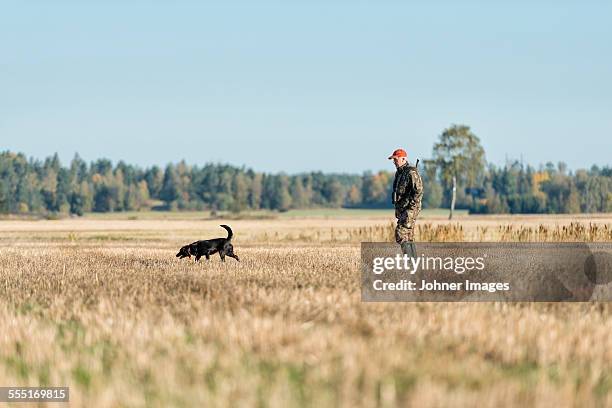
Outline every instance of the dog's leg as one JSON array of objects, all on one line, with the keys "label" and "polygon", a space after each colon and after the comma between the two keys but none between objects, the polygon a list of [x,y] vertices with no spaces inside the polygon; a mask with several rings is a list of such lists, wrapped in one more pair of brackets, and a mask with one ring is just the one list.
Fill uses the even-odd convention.
[{"label": "dog's leg", "polygon": [[198,255],[195,257],[195,262],[199,262],[199,261],[201,257],[202,256]]},{"label": "dog's leg", "polygon": [[207,261],[210,260],[210,255],[209,254],[205,254],[206,259]]},{"label": "dog's leg", "polygon": [[225,253],[224,253],[220,251],[219,254],[222,262],[225,262]]}]

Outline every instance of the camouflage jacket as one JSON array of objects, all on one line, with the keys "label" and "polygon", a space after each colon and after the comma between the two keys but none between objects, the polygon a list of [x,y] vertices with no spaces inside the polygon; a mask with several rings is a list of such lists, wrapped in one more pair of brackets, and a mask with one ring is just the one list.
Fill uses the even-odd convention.
[{"label": "camouflage jacket", "polygon": [[418,172],[417,168],[406,163],[406,164],[397,169],[393,185],[392,202],[396,209],[401,211],[413,208],[421,208],[421,203],[423,192],[423,185],[421,177]]}]

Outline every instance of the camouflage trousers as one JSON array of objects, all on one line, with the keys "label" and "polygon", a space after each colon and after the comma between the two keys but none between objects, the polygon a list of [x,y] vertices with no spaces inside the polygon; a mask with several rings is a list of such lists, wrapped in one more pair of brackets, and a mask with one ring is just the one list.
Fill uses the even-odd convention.
[{"label": "camouflage trousers", "polygon": [[420,211],[418,207],[404,210],[400,210],[396,209],[397,225],[395,231],[395,238],[397,243],[400,244],[404,242],[414,242],[415,226],[416,219]]}]

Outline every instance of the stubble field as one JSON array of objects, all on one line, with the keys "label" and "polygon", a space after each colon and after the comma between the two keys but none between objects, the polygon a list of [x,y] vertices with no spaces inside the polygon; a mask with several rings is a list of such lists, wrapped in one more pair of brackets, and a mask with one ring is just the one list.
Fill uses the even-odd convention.
[{"label": "stubble field", "polygon": [[[70,406],[420,406],[612,406],[612,307],[606,303],[547,304],[543,303],[361,303],[360,293],[359,242],[388,240],[392,235],[391,212],[363,216],[217,220],[194,217],[165,219],[117,219],[97,217],[51,221],[0,220],[0,386],[70,386]],[[461,217],[452,223],[436,216],[418,221],[420,240],[469,240],[612,241],[612,215],[584,217]],[[236,233],[235,248],[242,261],[221,262],[217,256],[198,264],[173,257],[178,247],[193,240],[225,235],[220,223],[229,223]]]}]

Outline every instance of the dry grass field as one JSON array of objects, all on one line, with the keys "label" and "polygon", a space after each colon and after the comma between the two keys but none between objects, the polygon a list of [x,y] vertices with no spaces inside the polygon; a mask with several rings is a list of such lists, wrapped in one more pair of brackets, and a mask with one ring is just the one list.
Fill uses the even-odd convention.
[{"label": "dry grass field", "polygon": [[[612,305],[605,303],[546,304],[470,303],[362,303],[360,297],[359,242],[387,240],[391,235],[391,212],[345,217],[291,217],[227,221],[236,233],[235,247],[243,262],[220,262],[218,256],[198,264],[174,258],[178,246],[198,239],[225,235],[219,220],[191,217],[166,219],[94,217],[60,220],[0,220],[0,386],[70,386],[70,406],[106,407],[121,406],[409,406],[426,407],[455,406],[612,406]],[[612,216],[503,217],[461,217],[449,224],[443,217],[429,216],[420,221],[419,240],[612,241]]]}]

